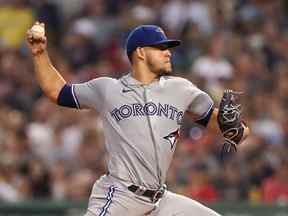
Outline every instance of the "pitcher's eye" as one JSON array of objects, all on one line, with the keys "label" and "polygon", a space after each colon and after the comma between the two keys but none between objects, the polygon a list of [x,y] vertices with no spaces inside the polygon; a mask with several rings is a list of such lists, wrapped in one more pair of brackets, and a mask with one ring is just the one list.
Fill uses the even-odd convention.
[{"label": "pitcher's eye", "polygon": [[164,44],[158,44],[160,45],[155,45],[152,47],[159,49],[160,50],[164,50],[168,49],[168,46]]}]

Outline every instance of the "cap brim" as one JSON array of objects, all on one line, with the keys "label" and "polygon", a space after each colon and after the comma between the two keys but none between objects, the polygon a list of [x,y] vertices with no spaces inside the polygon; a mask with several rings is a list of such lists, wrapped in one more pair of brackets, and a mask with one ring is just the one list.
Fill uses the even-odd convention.
[{"label": "cap brim", "polygon": [[151,44],[147,45],[149,46],[164,45],[166,45],[168,49],[169,48],[172,48],[180,45],[181,43],[181,41],[179,40],[161,40],[163,41],[158,41],[158,42]]}]

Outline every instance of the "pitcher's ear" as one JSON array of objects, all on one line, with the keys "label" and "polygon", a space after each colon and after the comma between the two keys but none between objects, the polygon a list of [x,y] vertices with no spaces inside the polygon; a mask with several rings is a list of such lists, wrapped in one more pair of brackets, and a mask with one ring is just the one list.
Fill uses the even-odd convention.
[{"label": "pitcher's ear", "polygon": [[135,54],[137,59],[139,59],[144,60],[145,58],[145,54],[146,56],[144,48],[140,47],[138,47],[137,49],[136,47]]}]

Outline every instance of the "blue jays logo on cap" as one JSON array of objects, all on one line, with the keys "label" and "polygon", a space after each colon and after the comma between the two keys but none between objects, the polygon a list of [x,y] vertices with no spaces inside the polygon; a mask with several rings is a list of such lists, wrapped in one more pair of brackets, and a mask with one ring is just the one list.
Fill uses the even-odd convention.
[{"label": "blue jays logo on cap", "polygon": [[167,45],[168,49],[169,48],[175,47],[181,44],[180,40],[172,40],[167,38],[164,32],[159,26],[153,25],[141,25],[132,30],[128,36],[126,43],[126,52],[128,57],[131,57],[130,56],[137,47],[151,46],[163,44]]}]

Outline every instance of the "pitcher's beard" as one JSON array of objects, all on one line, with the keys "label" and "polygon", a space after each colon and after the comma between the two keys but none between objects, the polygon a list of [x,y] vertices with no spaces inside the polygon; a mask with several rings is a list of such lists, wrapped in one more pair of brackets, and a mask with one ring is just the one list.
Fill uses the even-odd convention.
[{"label": "pitcher's beard", "polygon": [[158,77],[167,75],[171,75],[172,73],[172,67],[169,69],[164,68],[158,69],[156,72],[154,69],[154,73],[157,74]]},{"label": "pitcher's beard", "polygon": [[159,78],[160,76],[164,76],[171,75],[172,71],[163,70],[159,72],[158,74]]},{"label": "pitcher's beard", "polygon": [[171,75],[172,73],[172,66],[171,69],[167,70],[169,69],[161,69],[156,73],[160,76]]},{"label": "pitcher's beard", "polygon": [[158,65],[154,63],[153,65],[153,62],[148,60],[148,67],[149,67],[151,72],[152,72],[158,77],[166,75],[171,75],[172,73],[173,66],[171,62],[170,64],[172,65],[169,67],[165,67],[165,65],[161,68],[157,67]]}]

